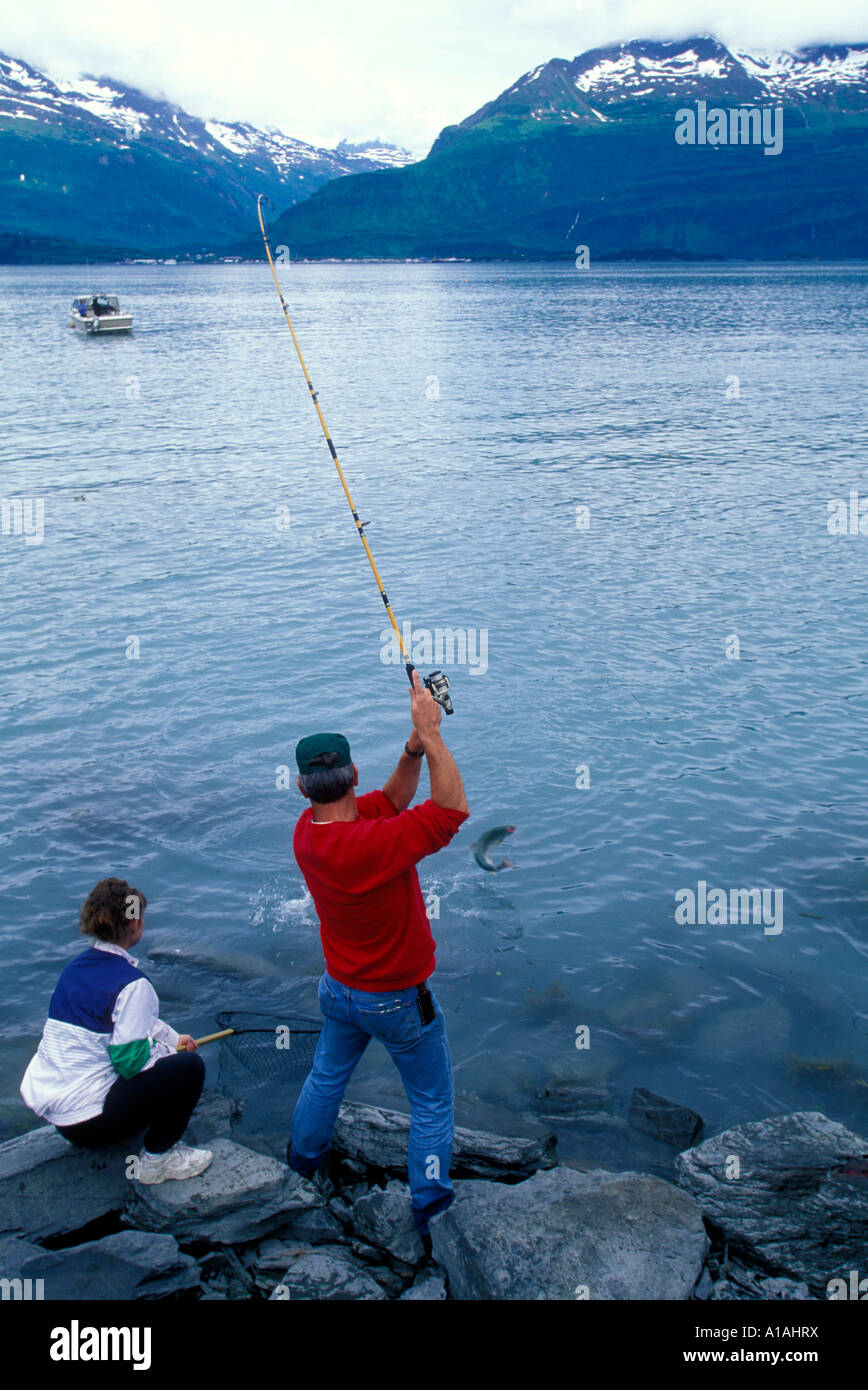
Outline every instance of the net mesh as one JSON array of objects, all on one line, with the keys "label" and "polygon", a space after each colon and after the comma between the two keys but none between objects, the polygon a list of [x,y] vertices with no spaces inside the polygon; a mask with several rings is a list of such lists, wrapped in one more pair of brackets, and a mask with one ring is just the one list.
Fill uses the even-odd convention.
[{"label": "net mesh", "polygon": [[236,1029],[234,1034],[221,1040],[221,1044],[239,1062],[259,1079],[275,1081],[285,1080],[309,1070],[321,1029],[321,1023],[317,1019],[297,1014],[260,1013],[227,1009],[216,1014],[218,1029]]}]

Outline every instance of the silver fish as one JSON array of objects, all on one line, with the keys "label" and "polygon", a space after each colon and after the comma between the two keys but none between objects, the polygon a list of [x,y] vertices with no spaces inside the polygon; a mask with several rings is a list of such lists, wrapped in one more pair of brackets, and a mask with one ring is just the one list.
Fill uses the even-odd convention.
[{"label": "silver fish", "polygon": [[495,827],[487,831],[471,846],[476,860],[480,867],[489,872],[497,872],[503,869],[514,866],[514,862],[505,857],[500,863],[494,863],[489,856],[490,849],[501,843],[505,836],[514,832],[515,826],[508,825]]},{"label": "silver fish", "polygon": [[187,949],[156,944],[147,951],[148,958],[156,963],[179,964],[222,976],[232,976],[243,979],[276,978],[280,972],[274,963],[256,955],[215,947],[211,950]]}]

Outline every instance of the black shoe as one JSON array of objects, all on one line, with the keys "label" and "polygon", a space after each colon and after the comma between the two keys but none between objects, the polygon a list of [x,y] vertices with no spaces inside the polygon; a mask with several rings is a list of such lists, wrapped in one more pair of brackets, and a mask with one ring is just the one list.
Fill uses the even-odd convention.
[{"label": "black shoe", "polygon": [[287,1145],[286,1154],[286,1161],[289,1168],[303,1178],[309,1181],[321,1191],[329,1181],[330,1164],[331,1154],[326,1154],[320,1164],[315,1167],[309,1160],[301,1159],[297,1156],[293,1162],[291,1138]]}]

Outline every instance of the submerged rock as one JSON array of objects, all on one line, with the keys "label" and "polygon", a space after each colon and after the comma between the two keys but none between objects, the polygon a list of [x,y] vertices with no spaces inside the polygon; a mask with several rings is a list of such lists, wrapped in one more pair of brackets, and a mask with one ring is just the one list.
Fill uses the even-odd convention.
[{"label": "submerged rock", "polygon": [[567,1118],[607,1117],[613,1101],[612,1091],[608,1081],[585,1084],[573,1078],[555,1078],[534,1093],[534,1107],[540,1114],[552,1117]]},{"label": "submerged rock", "polygon": [[424,1256],[424,1250],[413,1219],[410,1201],[410,1191],[408,1185],[392,1179],[384,1189],[375,1189],[355,1201],[351,1209],[352,1220],[355,1231],[364,1240],[411,1266],[420,1262]]},{"label": "submerged rock", "polygon": [[27,1247],[19,1253],[14,1250],[15,1241],[3,1246],[3,1276],[43,1280],[45,1300],[111,1300],[158,1299],[199,1285],[200,1268],[193,1257],[182,1253],[172,1235],[125,1231],[94,1241],[56,1251]]},{"label": "submerged rock", "polygon": [[736,1126],[677,1156],[678,1184],[697,1199],[732,1251],[747,1256],[748,1262],[807,1285],[822,1298],[829,1280],[864,1266],[868,1236],[868,1181],[853,1170],[851,1162],[868,1152],[868,1141],[818,1112],[802,1112]]},{"label": "submerged rock", "polygon": [[786,1052],[792,1026],[792,1016],[788,1010],[772,997],[759,1004],[712,1011],[699,1026],[695,1033],[694,1044],[697,1050],[721,1059],[743,1056],[751,1051],[754,1039],[761,1037],[768,1048],[777,1052]]},{"label": "submerged rock", "polygon": [[129,1224],[148,1231],[169,1231],[181,1240],[199,1239],[213,1245],[250,1242],[283,1227],[295,1216],[321,1205],[321,1200],[311,1185],[278,1161],[221,1137],[212,1143],[213,1163],[198,1177],[147,1186],[136,1181],[124,1216]]},{"label": "submerged rock", "polygon": [[[552,1168],[556,1162],[554,1155],[556,1136],[549,1133],[537,1139],[513,1138],[458,1127],[455,1132],[451,1170],[452,1175],[486,1178],[513,1178],[527,1176],[541,1168]],[[406,1174],[410,1116],[404,1113],[359,1103],[344,1103],[340,1110],[333,1140],[334,1150],[387,1172]]]},{"label": "submerged rock", "polygon": [[708,1246],[699,1205],[674,1185],[635,1173],[583,1172],[561,1167],[537,1174],[515,1186],[485,1181],[459,1183],[453,1204],[430,1222],[435,1260],[446,1273],[451,1297],[464,1300],[590,1300],[687,1299],[699,1278]]},{"label": "submerged rock", "polygon": [[629,1111],[629,1124],[635,1129],[681,1149],[691,1146],[702,1131],[704,1122],[697,1112],[643,1088],[635,1088],[632,1094]]}]

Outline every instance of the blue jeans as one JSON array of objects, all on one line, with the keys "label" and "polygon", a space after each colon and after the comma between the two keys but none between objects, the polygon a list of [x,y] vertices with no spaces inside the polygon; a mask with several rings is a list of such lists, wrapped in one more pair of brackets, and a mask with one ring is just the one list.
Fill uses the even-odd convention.
[{"label": "blue jeans", "polygon": [[454,1082],[443,1013],[434,998],[435,1020],[422,1026],[415,988],[383,993],[370,993],[346,987],[324,973],[319,984],[319,1005],[324,1019],[311,1070],[303,1086],[293,1114],[289,1160],[291,1168],[309,1177],[325,1160],[345,1088],[371,1037],[381,1040],[399,1070],[411,1107],[408,1166],[413,1216],[420,1234],[427,1235],[429,1218],[449,1205],[455,1192],[449,1174],[454,1128]]}]

